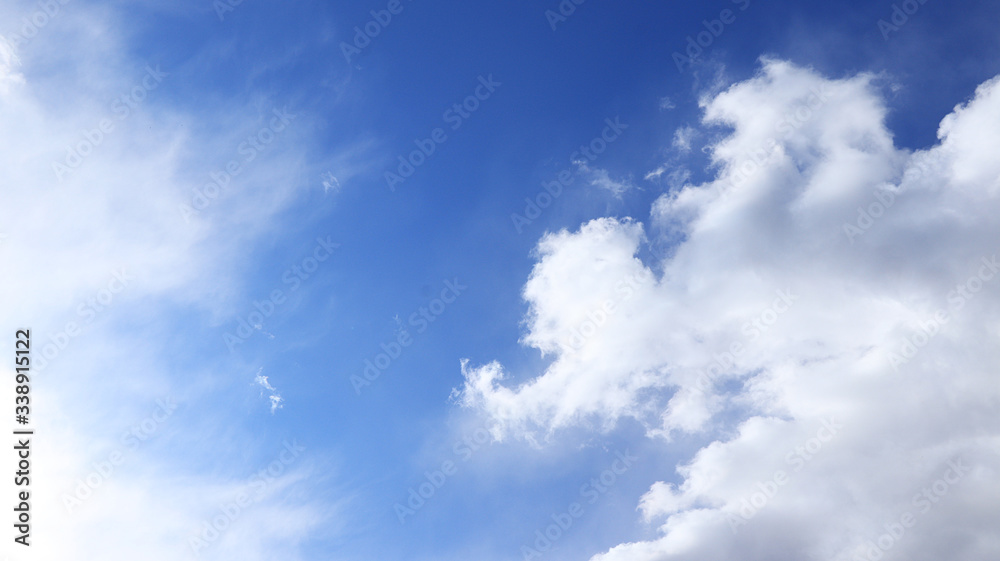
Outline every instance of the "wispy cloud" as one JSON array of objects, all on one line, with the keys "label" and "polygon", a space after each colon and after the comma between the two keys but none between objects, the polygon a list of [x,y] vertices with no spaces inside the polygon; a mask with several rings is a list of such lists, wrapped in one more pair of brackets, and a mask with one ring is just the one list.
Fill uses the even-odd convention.
[{"label": "wispy cloud", "polygon": [[[234,465],[246,465],[248,451],[264,458],[270,441],[252,433],[241,412],[228,409],[230,389],[246,383],[227,373],[236,369],[191,366],[180,339],[217,336],[213,326],[241,301],[242,283],[235,281],[246,256],[265,234],[273,234],[282,214],[310,185],[298,181],[312,133],[306,129],[290,131],[280,147],[260,156],[252,172],[239,177],[240,189],[188,223],[177,212],[218,165],[230,161],[248,132],[258,130],[264,113],[239,100],[213,101],[210,95],[191,106],[178,105],[167,88],[198,87],[190,68],[162,66],[171,79],[137,105],[61,184],[54,180],[50,162],[64,158],[67,146],[79,144],[114,113],[114,101],[131,92],[147,66],[161,61],[136,59],[114,7],[73,2],[15,53],[0,41],[0,159],[4,175],[0,220],[5,238],[0,256],[5,271],[21,270],[0,280],[0,304],[5,332],[30,326],[39,357],[50,357],[42,375],[36,379],[32,397],[60,415],[36,416],[36,430],[47,435],[45,445],[33,450],[33,470],[44,483],[32,489],[32,522],[60,540],[40,540],[31,547],[38,559],[140,558],[153,560],[182,558],[183,537],[218,506],[218,496],[237,488],[228,476]],[[307,540],[327,511],[322,500],[276,497],[264,501],[240,523],[239,535],[253,538],[240,544],[222,543],[206,559],[300,558],[295,544]],[[155,431],[146,430],[157,400],[170,395],[178,406]],[[108,527],[128,528],[128,537],[110,542],[92,539]],[[93,495],[70,513],[63,502],[78,489]],[[306,461],[295,485],[313,486]],[[273,411],[284,403],[276,391],[268,396]],[[269,522],[286,515],[290,525],[279,529]],[[9,364],[0,367],[5,378],[14,378]],[[192,472],[194,464],[210,467]]]},{"label": "wispy cloud", "polygon": [[698,131],[694,128],[690,126],[686,126],[677,129],[673,137],[672,146],[681,153],[686,153],[691,151],[691,143]]},{"label": "wispy cloud", "polygon": [[626,192],[630,190],[634,187],[630,180],[625,178],[621,179],[613,179],[607,170],[602,168],[592,168],[582,159],[574,162],[578,171],[590,185],[606,190],[614,196],[619,198]]},{"label": "wispy cloud", "polygon": [[[268,398],[271,404],[271,413],[274,414],[276,410],[283,407],[283,399],[274,387],[270,383],[267,376],[262,374],[263,368],[258,371],[254,382],[260,386],[269,393]],[[262,389],[261,393],[262,397],[265,393]]]}]

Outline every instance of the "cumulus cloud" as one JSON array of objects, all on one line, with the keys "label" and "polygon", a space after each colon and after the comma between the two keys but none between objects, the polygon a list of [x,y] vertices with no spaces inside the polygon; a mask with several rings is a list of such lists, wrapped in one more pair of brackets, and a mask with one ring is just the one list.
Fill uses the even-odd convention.
[{"label": "cumulus cloud", "polygon": [[[659,524],[660,538],[618,546],[593,558],[598,561],[865,559],[892,559],[986,561],[1000,552],[994,528],[999,506],[1000,385],[996,383],[1000,308],[1000,160],[994,156],[1000,137],[1000,81],[991,79],[941,121],[938,145],[914,152],[894,146],[877,75],[863,74],[835,80],[783,61],[764,60],[759,75],[703,98],[704,126],[729,129],[711,149],[715,178],[665,194],[653,204],[649,228],[633,220],[596,219],[572,231],[549,233],[539,242],[537,262],[523,290],[529,309],[523,343],[554,359],[540,375],[511,385],[502,364],[463,365],[462,403],[499,423],[498,435],[543,441],[563,428],[584,425],[607,431],[623,418],[638,419],[665,446],[680,433],[703,439],[703,447],[642,497],[638,505],[644,519]],[[655,262],[638,259],[649,230],[672,237],[672,252]]]}]

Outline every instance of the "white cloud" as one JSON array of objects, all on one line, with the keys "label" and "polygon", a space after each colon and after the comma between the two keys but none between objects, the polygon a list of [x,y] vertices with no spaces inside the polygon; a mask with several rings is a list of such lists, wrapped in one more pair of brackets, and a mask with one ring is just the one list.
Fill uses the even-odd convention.
[{"label": "white cloud", "polygon": [[322,185],[324,189],[324,193],[328,193],[332,191],[334,195],[340,192],[341,184],[337,177],[328,171],[323,173],[321,177]]},{"label": "white cloud", "polygon": [[644,179],[649,180],[659,179],[662,175],[668,171],[669,167],[664,164],[649,172],[644,176]]},{"label": "white cloud", "polygon": [[[271,404],[271,413],[274,414],[277,409],[282,408],[284,400],[274,387],[270,383],[267,376],[262,375],[263,367],[258,372],[255,378],[255,382],[270,393],[268,397]],[[263,390],[261,394],[263,396]]]},{"label": "white cloud", "polygon": [[574,162],[578,169],[578,173],[584,176],[585,180],[591,185],[608,191],[617,198],[634,187],[628,179],[623,179],[617,180],[612,178],[607,170],[600,168],[592,168],[582,159]]},{"label": "white cloud", "polygon": [[[604,561],[852,559],[899,521],[915,522],[902,536],[884,538],[893,559],[987,561],[1000,551],[994,528],[1000,502],[996,366],[1000,357],[1000,281],[993,256],[1000,255],[1000,161],[994,153],[1000,139],[1000,82],[991,80],[941,122],[939,145],[915,153],[895,147],[884,122],[887,111],[871,74],[833,80],[782,61],[765,60],[760,75],[703,99],[705,123],[733,129],[711,149],[718,172],[716,179],[662,196],[653,207],[651,225],[677,233],[677,247],[660,263],[643,263],[635,257],[645,240],[642,224],[602,218],[541,239],[538,261],[523,291],[529,308],[523,342],[555,359],[543,373],[508,388],[501,364],[465,365],[462,402],[498,422],[503,435],[536,439],[581,423],[608,429],[624,416],[640,420],[666,446],[676,434],[689,433],[704,439],[704,446],[677,470],[677,476],[652,486],[639,503],[644,518],[661,523],[658,539],[620,545],[594,559]],[[935,493],[936,481],[957,478],[948,462],[968,464],[968,472]],[[639,278],[626,299],[622,281]],[[613,302],[614,313],[599,314],[604,302]],[[915,498],[927,488],[935,500]],[[573,339],[587,323],[590,335]],[[916,354],[900,365],[891,359]]]},{"label": "white cloud", "polygon": [[[170,76],[123,120],[115,114],[111,101],[130,91],[154,61],[138,61],[122,54],[135,52],[121,42],[115,10],[74,3],[13,53],[0,49],[0,166],[3,170],[0,261],[6,274],[0,282],[4,332],[31,327],[36,370],[31,395],[38,405],[35,416],[32,554],[38,559],[177,559],[186,555],[187,537],[238,488],[245,475],[231,472],[234,465],[254,467],[249,453],[267,458],[266,444],[229,413],[225,390],[245,384],[231,368],[177,368],[178,357],[187,353],[172,327],[180,314],[213,324],[230,317],[242,294],[237,278],[250,245],[275,229],[276,216],[291,205],[303,188],[295,180],[305,165],[302,146],[310,140],[305,129],[292,128],[257,159],[239,185],[187,223],[178,209],[236,153],[238,144],[283,100],[263,100],[261,110],[228,100],[221,106],[207,98],[193,110],[170,105],[170,80],[180,78],[185,69],[163,68]],[[227,536],[253,536],[241,543],[220,542],[206,558],[299,558],[295,545],[311,537],[332,512],[314,493],[301,493],[320,460],[312,455],[273,481],[272,490],[243,515]],[[59,183],[51,166],[99,126],[103,118],[115,123],[78,167]],[[123,440],[122,434],[147,421],[157,399],[176,398],[180,408],[143,440]],[[68,513],[64,500],[89,476],[98,482],[80,508]],[[112,451],[126,456],[108,477],[100,474]],[[13,388],[3,383],[0,398],[13,404]],[[14,465],[9,447],[0,455],[4,465]],[[186,320],[184,335],[202,334]],[[14,496],[11,480],[1,486],[6,496]],[[9,364],[0,367],[4,378],[14,378]],[[94,540],[116,527],[115,539]],[[294,484],[296,493],[276,493]],[[220,426],[225,434],[208,434]]]},{"label": "white cloud", "polygon": [[644,179],[648,181],[661,181],[665,178],[667,186],[671,189],[678,189],[685,185],[690,180],[691,176],[690,170],[684,167],[679,167],[673,164],[664,164],[645,174]]},{"label": "white cloud", "polygon": [[20,65],[20,61],[17,56],[15,48],[2,36],[0,36],[0,94],[5,94],[9,92],[11,86],[23,84],[24,80],[22,75],[17,70]]},{"label": "white cloud", "polygon": [[691,142],[698,132],[694,127],[686,126],[677,129],[673,137],[672,146],[677,150],[682,153],[690,152],[691,148]]}]

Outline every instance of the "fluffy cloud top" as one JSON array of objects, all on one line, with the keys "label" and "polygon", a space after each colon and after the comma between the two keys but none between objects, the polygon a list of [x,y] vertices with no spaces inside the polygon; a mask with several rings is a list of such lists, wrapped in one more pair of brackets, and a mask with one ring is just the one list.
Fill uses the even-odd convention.
[{"label": "fluffy cloud top", "polygon": [[499,363],[464,367],[463,403],[498,421],[504,434],[534,439],[579,424],[608,428],[624,416],[640,420],[665,445],[679,432],[701,435],[706,445],[650,490],[639,505],[645,520],[661,523],[659,540],[621,545],[595,558],[601,561],[705,560],[892,559],[981,561],[995,558],[1000,549],[995,530],[999,506],[1000,389],[995,366],[1000,360],[1000,241],[1000,158],[1000,85],[991,79],[941,122],[938,145],[917,152],[898,148],[885,124],[886,110],[875,75],[832,80],[783,61],[764,60],[759,75],[703,100],[704,124],[729,130],[711,149],[717,177],[704,185],[687,185],[656,200],[651,215],[652,228],[679,241],[660,262],[642,262],[637,256],[646,240],[643,226],[627,219],[596,219],[574,232],[549,233],[539,244],[539,259],[523,291],[530,306],[524,343],[554,357],[543,374],[509,386]]}]

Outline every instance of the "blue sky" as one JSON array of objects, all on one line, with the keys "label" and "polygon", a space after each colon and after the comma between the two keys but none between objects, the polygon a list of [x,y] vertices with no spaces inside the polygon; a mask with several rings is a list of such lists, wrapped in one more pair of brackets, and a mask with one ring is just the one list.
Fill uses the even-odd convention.
[{"label": "blue sky", "polygon": [[[1,256],[8,271],[29,270],[22,280],[6,280],[8,327],[30,325],[40,346],[57,342],[68,320],[84,324],[37,376],[39,446],[38,521],[32,551],[4,548],[14,560],[148,555],[147,546],[172,559],[524,559],[537,536],[577,502],[583,512],[536,558],[619,560],[835,558],[871,538],[902,496],[945,463],[905,471],[898,491],[883,496],[851,486],[851,475],[883,474],[947,448],[978,465],[980,477],[931,516],[966,520],[904,542],[890,554],[948,552],[968,560],[989,559],[996,540],[961,550],[946,547],[957,535],[969,540],[992,511],[975,498],[996,494],[996,456],[967,439],[998,434],[964,399],[982,399],[995,343],[970,334],[995,332],[989,311],[1000,299],[986,296],[924,363],[951,371],[967,360],[963,382],[949,388],[922,367],[912,380],[863,381],[833,388],[826,362],[854,375],[874,369],[859,348],[889,348],[946,286],[987,252],[996,181],[991,154],[997,100],[985,83],[1000,73],[999,4],[928,0],[888,32],[898,2],[582,2],[558,22],[559,1],[484,5],[459,2],[98,2],[58,1],[35,35],[21,29],[43,6],[9,3],[0,12],[0,97],[7,126]],[[791,450],[816,432],[822,411],[874,427],[813,465],[799,504],[776,503],[748,529],[714,536],[709,517],[738,511],[744,487],[717,478],[749,468],[736,451]],[[787,286],[807,295],[711,396],[680,404],[696,377],[684,369],[722,353],[748,318],[784,314],[773,293]],[[794,115],[811,91],[835,92],[807,115],[744,193],[710,200],[781,115]],[[919,407],[861,414],[881,397],[912,390],[914,396],[947,393],[967,416],[941,409],[945,437],[924,426],[920,438],[902,438],[897,430]],[[920,195],[900,202],[858,242],[842,229],[883,185],[902,200],[909,170],[919,170]],[[114,450],[129,450],[125,462],[72,509],[65,498]],[[603,293],[618,310],[576,349],[564,345],[565,326],[583,326]],[[152,415],[166,397],[178,404],[133,451],[118,435]],[[136,278],[90,316],[79,309],[124,268]],[[387,6],[398,11],[348,62],[344,47]],[[864,498],[833,508],[818,483],[841,477]],[[422,144],[434,150],[391,190],[385,177]],[[140,529],[131,539],[103,546],[91,532],[123,521]],[[901,442],[905,455],[861,468],[871,443]],[[426,503],[401,517],[398,506],[430,479],[440,483]],[[787,222],[779,210],[794,185],[812,188]],[[784,543],[774,538],[782,520],[816,520]],[[679,69],[676,60],[700,36],[707,38],[697,59]],[[225,508],[249,488],[255,499],[232,517]],[[377,377],[365,379],[366,367],[397,351]],[[839,512],[853,521],[835,529],[818,521]],[[552,201],[527,222],[526,201]],[[626,465],[605,490],[591,481]],[[563,178],[558,196],[547,198],[543,186]],[[205,531],[221,512],[228,528]],[[274,464],[279,475],[252,479]],[[68,155],[90,144],[78,164]],[[590,160],[579,148],[601,146]],[[960,221],[965,208],[985,213]]]}]

